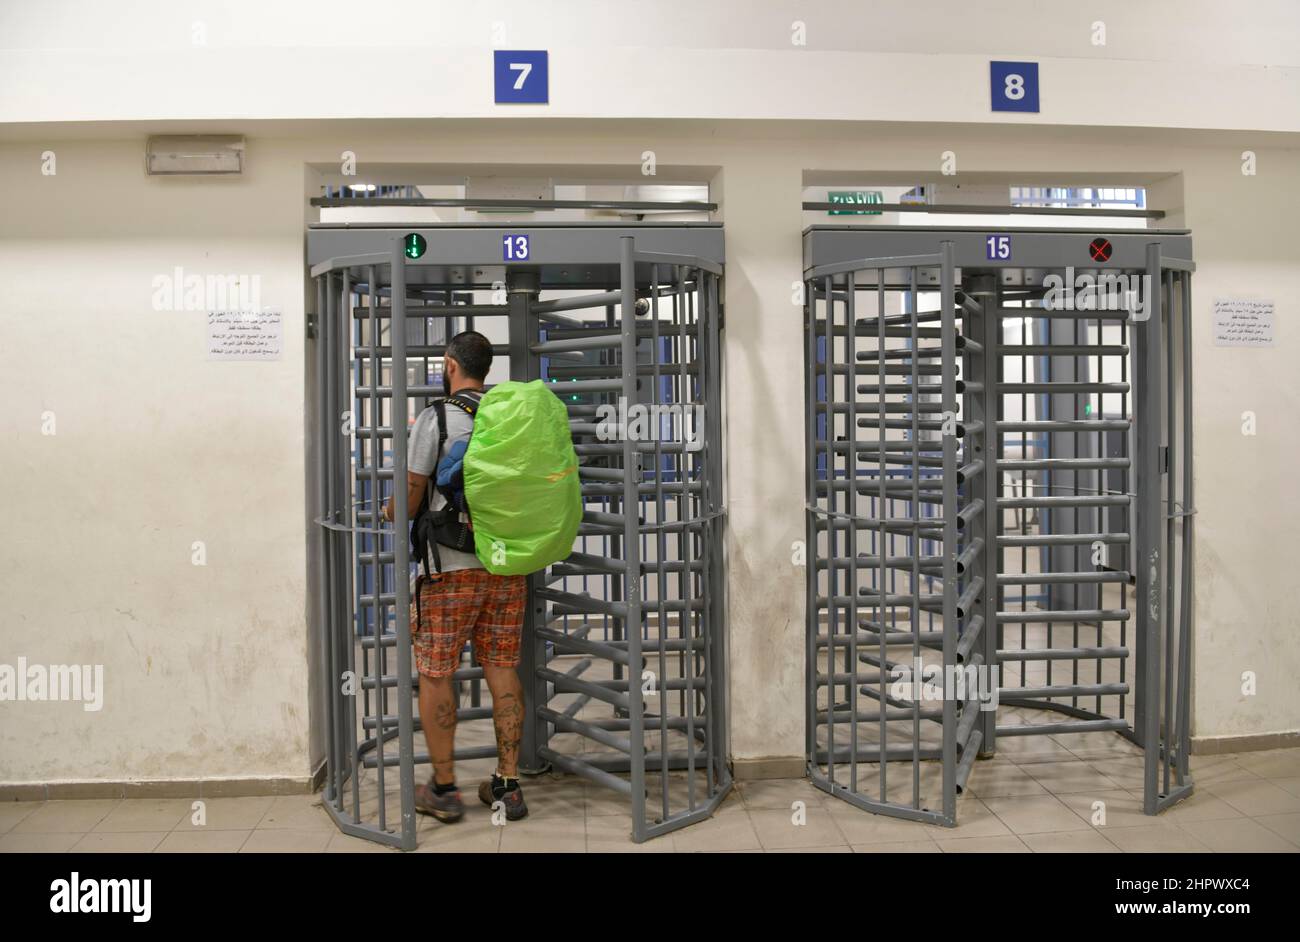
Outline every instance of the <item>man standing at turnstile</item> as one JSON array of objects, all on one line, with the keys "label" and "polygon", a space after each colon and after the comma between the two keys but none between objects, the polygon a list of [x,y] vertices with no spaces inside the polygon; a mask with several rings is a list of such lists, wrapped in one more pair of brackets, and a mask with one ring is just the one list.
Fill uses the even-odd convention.
[{"label": "man standing at turnstile", "polygon": [[[408,508],[420,508],[430,521],[429,556],[412,592],[411,631],[419,681],[419,712],[434,772],[429,782],[416,788],[415,810],[449,823],[461,819],[464,807],[454,776],[454,741],[458,704],[454,674],[466,643],[470,641],[491,693],[498,758],[496,772],[479,786],[479,799],[486,805],[502,802],[508,820],[515,821],[528,814],[518,779],[517,765],[524,718],[524,691],[517,673],[527,592],[526,576],[489,574],[475,554],[467,520],[430,481],[442,457],[459,442],[467,442],[473,429],[473,418],[493,357],[491,343],[480,333],[469,331],[456,335],[447,345],[443,373],[446,395],[422,411],[410,431],[407,455]],[[383,511],[387,520],[394,518],[391,497]]]}]

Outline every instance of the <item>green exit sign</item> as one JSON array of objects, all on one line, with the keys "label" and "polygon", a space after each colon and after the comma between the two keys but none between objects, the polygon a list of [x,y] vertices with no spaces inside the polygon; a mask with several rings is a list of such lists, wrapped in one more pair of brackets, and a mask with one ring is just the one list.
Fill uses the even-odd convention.
[{"label": "green exit sign", "polygon": [[[828,202],[855,205],[866,205],[883,203],[883,194],[879,191],[830,191],[828,195]],[[844,215],[880,215],[880,210],[844,209],[842,210],[829,210],[827,214],[833,216]]]},{"label": "green exit sign", "polygon": [[427,242],[425,238],[418,233],[410,233],[405,236],[404,241],[404,251],[407,258],[414,259],[418,259],[423,256],[427,248]]}]

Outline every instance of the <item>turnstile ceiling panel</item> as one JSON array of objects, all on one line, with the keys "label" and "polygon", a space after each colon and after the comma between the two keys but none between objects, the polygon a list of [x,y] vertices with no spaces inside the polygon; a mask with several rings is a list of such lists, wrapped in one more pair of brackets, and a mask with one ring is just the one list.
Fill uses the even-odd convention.
[{"label": "turnstile ceiling panel", "polygon": [[[327,270],[369,265],[385,266],[391,258],[392,239],[418,232],[428,243],[420,262],[407,265],[407,285],[452,286],[487,286],[504,279],[508,269],[539,271],[542,288],[618,286],[620,237],[634,236],[638,252],[694,257],[721,265],[723,261],[723,229],[720,223],[565,224],[547,223],[494,224],[467,223],[430,226],[371,226],[348,224],[321,224],[308,228],[307,260],[315,275]],[[506,262],[504,244],[505,237],[528,236],[528,260]],[[650,265],[638,265],[638,277],[648,277]]]},{"label": "turnstile ceiling panel", "polygon": [[[1072,267],[1077,271],[1096,269],[1145,270],[1147,244],[1160,242],[1162,258],[1192,261],[1192,244],[1189,230],[1133,230],[1020,228],[877,226],[824,225],[808,227],[803,234],[803,259],[806,273],[814,267],[869,258],[878,259],[933,254],[941,241],[954,243],[954,265],[959,268],[1057,269]],[[1111,253],[1104,263],[1093,259],[1089,246],[1098,237],[1110,241]],[[1004,250],[990,251],[988,236],[1008,236],[1007,257],[989,257]]]}]

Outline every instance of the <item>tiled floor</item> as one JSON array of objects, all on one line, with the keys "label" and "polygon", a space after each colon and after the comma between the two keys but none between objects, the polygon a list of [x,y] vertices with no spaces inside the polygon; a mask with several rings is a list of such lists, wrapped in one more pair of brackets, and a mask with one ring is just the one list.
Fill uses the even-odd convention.
[{"label": "tiled floor", "polygon": [[[741,783],[711,820],[640,845],[630,842],[630,820],[617,794],[570,777],[543,777],[524,784],[532,815],[522,821],[494,827],[487,809],[472,801],[462,822],[448,826],[421,817],[418,852],[475,851],[719,851],[949,852],[1300,851],[1300,749],[1192,758],[1196,794],[1155,819],[1140,810],[1140,756],[1118,737],[1100,734],[1026,743],[1023,748],[978,764],[959,804],[959,826],[949,829],[865,813],[812,787],[806,780],[776,780]],[[137,799],[0,803],[0,852],[48,851],[279,852],[395,852],[339,833],[315,796],[214,798],[205,802],[206,822],[196,825],[190,799]],[[802,823],[795,823],[798,801],[803,803]]]}]

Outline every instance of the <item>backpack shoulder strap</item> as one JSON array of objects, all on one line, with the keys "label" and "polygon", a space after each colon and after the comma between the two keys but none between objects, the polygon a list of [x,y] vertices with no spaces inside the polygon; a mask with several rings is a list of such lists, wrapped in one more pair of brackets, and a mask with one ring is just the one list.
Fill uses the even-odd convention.
[{"label": "backpack shoulder strap", "polygon": [[465,412],[472,418],[475,416],[479,403],[481,397],[476,393],[468,391],[445,397],[443,401],[455,405]]},{"label": "backpack shoulder strap", "polygon": [[[441,459],[448,435],[447,429],[445,405],[446,399],[441,397],[434,400],[432,404],[438,421],[438,445],[435,457],[435,474],[437,464]],[[424,496],[424,507],[428,508],[430,504],[430,495],[431,487],[426,486]]]}]

